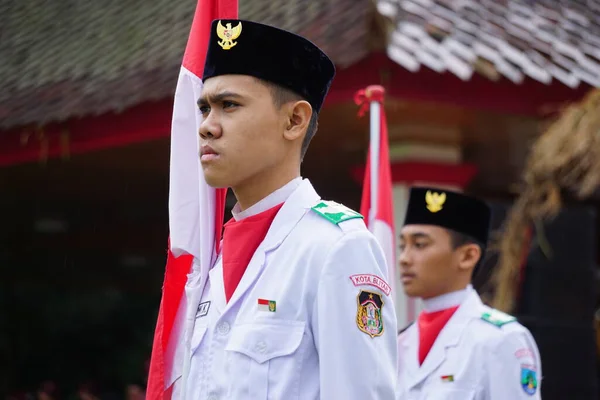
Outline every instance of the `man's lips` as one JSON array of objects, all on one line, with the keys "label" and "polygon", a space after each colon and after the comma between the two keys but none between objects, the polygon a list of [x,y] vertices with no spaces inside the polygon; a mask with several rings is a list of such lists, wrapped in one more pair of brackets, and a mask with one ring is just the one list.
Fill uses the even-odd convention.
[{"label": "man's lips", "polygon": [[215,154],[213,155],[218,155],[218,153],[211,147],[207,145],[203,145],[202,144],[200,154],[201,152],[201,156],[206,155]]},{"label": "man's lips", "polygon": [[417,275],[411,272],[402,272],[401,275],[401,279],[403,282],[413,280],[416,276]]},{"label": "man's lips", "polygon": [[219,154],[211,147],[207,145],[202,145],[200,149],[200,156],[201,162],[206,162],[213,161],[219,158]]}]

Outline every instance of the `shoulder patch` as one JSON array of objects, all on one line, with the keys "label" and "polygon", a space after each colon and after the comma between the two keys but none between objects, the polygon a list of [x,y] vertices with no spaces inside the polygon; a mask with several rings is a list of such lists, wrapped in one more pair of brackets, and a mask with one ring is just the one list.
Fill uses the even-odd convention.
[{"label": "shoulder patch", "polygon": [[311,209],[324,218],[333,223],[337,225],[345,221],[358,218],[362,219],[363,217],[361,214],[341,204],[331,201],[322,201],[317,204],[311,208]]},{"label": "shoulder patch", "polygon": [[382,298],[381,294],[364,290],[361,290],[357,297],[357,309],[356,322],[359,330],[367,334],[372,338],[383,335],[384,329],[384,322],[382,314],[382,310],[385,303]]},{"label": "shoulder patch", "polygon": [[501,327],[506,324],[518,321],[515,317],[495,309],[491,309],[490,311],[486,311],[481,315],[481,319],[498,327]]}]

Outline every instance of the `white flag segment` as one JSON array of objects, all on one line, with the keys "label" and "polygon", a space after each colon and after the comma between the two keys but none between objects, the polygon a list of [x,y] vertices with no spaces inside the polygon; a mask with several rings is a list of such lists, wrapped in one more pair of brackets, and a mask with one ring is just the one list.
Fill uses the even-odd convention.
[{"label": "white flag segment", "polygon": [[169,217],[171,249],[173,255],[177,257],[183,254],[191,254],[198,260],[200,265],[210,265],[214,256],[216,196],[216,190],[208,185],[205,180],[199,158],[199,138],[198,131],[202,120],[202,116],[197,106],[197,101],[202,91],[202,80],[186,68],[181,66],[175,97],[172,123],[169,202]]},{"label": "white flag segment", "polygon": [[198,0],[194,17],[181,67],[174,100],[174,108],[172,120],[169,207],[170,235],[171,251],[175,257],[185,254],[192,254],[203,268],[211,266],[219,243],[224,207],[226,189],[215,189],[208,186],[204,178],[199,156],[199,128],[202,121],[202,116],[197,106],[197,102],[202,92],[202,78],[212,20],[217,19],[236,19],[238,14],[238,0]]},{"label": "white flag segment", "polygon": [[[190,254],[196,259],[195,265],[208,272],[215,254],[215,216],[216,190],[206,184],[199,159],[199,139],[198,130],[203,118],[197,107],[197,99],[201,96],[202,86],[201,79],[185,67],[181,67],[175,95],[172,121],[169,206],[170,242],[170,250],[174,257]],[[183,334],[185,322],[186,299],[182,298],[178,308],[166,351],[165,364],[165,384],[168,388],[182,375],[185,355]],[[173,398],[178,398],[178,392]]]}]

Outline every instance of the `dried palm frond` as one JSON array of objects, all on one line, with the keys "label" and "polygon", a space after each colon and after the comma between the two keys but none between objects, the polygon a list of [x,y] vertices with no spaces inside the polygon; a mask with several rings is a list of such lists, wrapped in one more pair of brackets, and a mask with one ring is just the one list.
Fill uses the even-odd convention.
[{"label": "dried palm frond", "polygon": [[[579,201],[588,197],[600,186],[600,89],[592,89],[583,100],[568,107],[560,113],[558,117],[533,144],[522,174],[523,186],[505,221],[503,233],[494,245],[499,250],[499,257],[493,280],[496,288],[492,306],[506,312],[512,312],[519,283],[520,268],[529,249],[528,235],[534,230],[543,238],[539,229],[541,222],[553,218],[560,210],[565,192]],[[540,246],[544,252],[552,252],[549,248],[544,249],[544,243],[540,240]]]}]

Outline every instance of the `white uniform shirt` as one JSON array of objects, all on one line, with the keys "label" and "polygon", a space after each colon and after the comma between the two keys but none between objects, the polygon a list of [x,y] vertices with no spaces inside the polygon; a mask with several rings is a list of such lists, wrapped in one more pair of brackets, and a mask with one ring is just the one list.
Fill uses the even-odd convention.
[{"label": "white uniform shirt", "polygon": [[[229,303],[225,302],[221,258],[210,272],[207,281],[203,283],[200,274],[191,273],[186,288],[188,321],[185,329],[187,366],[183,372],[185,379],[176,381],[175,397],[185,394],[185,400],[250,399],[290,399],[393,399],[396,386],[396,319],[393,301],[386,292],[388,287],[383,280],[387,275],[387,268],[381,248],[359,218],[335,224],[310,209],[321,201],[308,181],[293,181],[242,214],[234,209],[236,219],[258,213],[287,200],[275,218],[263,242],[259,245]],[[360,291],[369,292],[384,302],[378,311],[377,306],[368,308],[369,326],[359,330],[358,311],[368,309],[357,303]],[[176,387],[181,381],[186,388]]]},{"label": "white uniform shirt", "polygon": [[[470,286],[464,291],[460,291],[432,301],[425,305],[426,311],[433,312],[460,304],[458,309],[440,332],[422,365],[418,361],[419,332],[417,323],[413,324],[398,336],[398,383],[397,400],[503,400],[540,399],[542,373],[540,356],[535,340],[527,329],[517,322],[492,323],[509,317],[483,304],[475,290]],[[491,322],[486,321],[483,316],[489,312]]]}]

